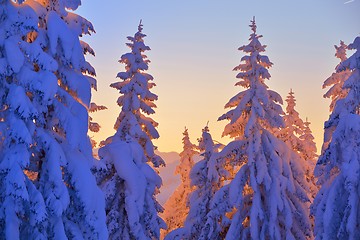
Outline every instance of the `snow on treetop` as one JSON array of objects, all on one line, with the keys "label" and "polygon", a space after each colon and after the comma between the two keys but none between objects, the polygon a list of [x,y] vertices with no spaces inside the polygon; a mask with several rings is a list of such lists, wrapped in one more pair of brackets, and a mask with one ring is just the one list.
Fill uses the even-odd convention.
[{"label": "snow on treetop", "polygon": [[296,100],[294,96],[294,93],[291,88],[289,94],[287,97],[285,101],[287,102],[286,112],[287,111],[289,113],[295,111],[297,113],[294,109],[294,108],[296,105]]},{"label": "snow on treetop", "polygon": [[348,49],[352,50],[356,50],[356,52],[346,60],[341,63],[337,68],[337,72],[343,71],[347,68],[352,69],[360,69],[360,37],[356,37],[353,43],[349,44]]},{"label": "snow on treetop", "polygon": [[[231,137],[239,137],[253,128],[254,124],[265,125],[269,124],[274,127],[283,126],[283,121],[281,115],[283,112],[279,103],[282,104],[282,99],[280,95],[274,91],[268,90],[268,86],[264,82],[265,79],[269,79],[271,76],[268,70],[272,65],[272,64],[267,56],[260,55],[260,52],[264,52],[266,46],[261,44],[258,39],[262,36],[255,34],[256,27],[255,19],[251,21],[250,26],[254,32],[250,36],[250,43],[239,48],[242,51],[248,54],[241,58],[241,63],[233,69],[239,72],[236,77],[242,79],[234,85],[239,85],[247,89],[233,97],[225,106],[227,108],[233,108],[221,116],[218,120],[230,119],[230,123],[224,129],[223,136],[228,135]],[[269,121],[265,124],[265,121],[253,121],[258,117]]]},{"label": "snow on treetop", "polygon": [[341,39],[339,46],[335,45],[334,46],[336,50],[335,56],[341,60],[342,61],[346,60],[347,59],[346,54],[346,50],[348,47]]},{"label": "snow on treetop", "polygon": [[251,20],[251,25],[248,26],[250,26],[252,31],[255,33],[256,33],[257,25],[256,27],[255,17],[254,15],[253,20]]},{"label": "snow on treetop", "polygon": [[245,45],[238,48],[238,50],[244,51],[244,52],[248,53],[256,51],[260,52],[264,52],[266,47],[266,45],[261,45],[261,44],[258,39],[264,36],[260,35],[257,35],[256,33],[257,25],[256,27],[255,16],[252,21],[251,19],[251,25],[249,25],[251,29],[253,32],[254,33],[250,34],[250,39],[249,37],[250,43],[247,45]]}]

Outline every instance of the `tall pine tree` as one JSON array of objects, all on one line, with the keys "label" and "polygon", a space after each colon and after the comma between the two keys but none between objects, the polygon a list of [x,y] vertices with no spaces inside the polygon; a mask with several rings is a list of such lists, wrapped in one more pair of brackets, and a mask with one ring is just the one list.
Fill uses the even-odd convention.
[{"label": "tall pine tree", "polygon": [[[227,184],[232,181],[240,167],[244,164],[245,160],[243,152],[246,142],[242,140],[234,140],[222,148],[222,150],[215,155],[216,160],[212,159],[215,164],[217,171],[211,171],[215,174],[210,174],[211,178],[215,177],[216,181],[220,183],[221,188],[216,191],[211,198],[208,211],[204,220],[199,240],[216,239],[224,239],[231,223],[231,220],[236,211],[236,210],[229,201],[229,190],[230,184]],[[243,192],[250,191],[250,188],[246,187]]]},{"label": "tall pine tree", "polygon": [[300,117],[298,112],[295,109],[296,104],[296,100],[294,94],[294,93],[291,89],[285,101],[287,102],[287,103],[285,115],[283,117],[285,125],[285,127],[280,130],[279,138],[281,139],[289,145],[294,151],[299,152],[301,149],[302,142],[299,138],[303,133],[304,125],[303,121]]},{"label": "tall pine tree", "polygon": [[199,154],[196,150],[196,145],[192,144],[189,138],[188,130],[189,129],[185,128],[182,141],[183,145],[183,150],[180,154],[180,164],[176,167],[175,174],[179,174],[181,178],[181,182],[174,192],[167,201],[164,206],[164,212],[162,216],[167,224],[167,229],[161,234],[164,236],[169,232],[177,228],[183,227],[184,222],[189,211],[189,196],[194,189],[191,185],[190,172],[194,164],[194,160],[193,159],[194,155]]},{"label": "tall pine tree", "polygon": [[[20,162],[12,158],[17,155],[22,159],[21,167],[27,176],[22,176],[14,164],[11,171],[16,170],[18,180],[25,179],[26,186],[31,192],[31,200],[27,207],[32,212],[29,216],[17,209],[21,221],[16,221],[15,216],[9,212],[4,215],[13,218],[12,225],[14,236],[10,238],[15,240],[20,228],[20,235],[32,238],[48,239],[57,238],[83,238],[92,239],[107,238],[107,231],[105,223],[104,200],[101,191],[97,188],[95,179],[91,173],[90,168],[92,161],[91,145],[87,135],[88,125],[88,110],[91,95],[90,90],[90,78],[86,74],[95,74],[93,69],[89,63],[85,61],[84,55],[90,47],[78,39],[81,35],[90,33],[93,29],[91,23],[67,9],[75,10],[81,2],[55,1],[34,1],[30,0],[26,2],[34,9],[35,27],[20,39],[11,38],[17,42],[7,42],[9,65],[18,76],[9,78],[5,81],[9,91],[5,91],[9,103],[4,103],[10,115],[4,117],[3,133],[11,129],[5,125],[14,124],[8,138],[4,137],[3,150],[9,142],[18,149],[11,155],[4,154],[4,162]],[[20,26],[21,21],[13,23],[15,27],[21,29],[31,22],[29,12],[21,20],[26,19],[26,23]],[[20,223],[22,220],[30,221],[30,227]],[[22,201],[28,197],[21,195]],[[25,9],[16,12],[23,14]],[[17,14],[12,11],[12,18]],[[24,52],[22,57],[20,51]],[[14,115],[16,119],[9,116]]]},{"label": "tall pine tree", "polygon": [[147,36],[142,33],[143,26],[140,21],[137,33],[132,37],[128,37],[129,43],[126,44],[132,51],[123,55],[122,54],[120,62],[126,65],[126,72],[119,72],[117,76],[123,81],[111,84],[112,87],[118,90],[122,94],[118,99],[118,105],[122,107],[122,111],[118,117],[114,127],[119,135],[118,137],[122,140],[126,140],[127,135],[133,136],[143,148],[147,159],[153,163],[155,167],[165,164],[164,163],[160,156],[159,156],[154,153],[155,148],[151,140],[159,138],[159,135],[156,129],[158,123],[146,115],[150,115],[155,113],[154,108],[156,108],[155,102],[158,98],[158,96],[150,91],[150,89],[157,85],[153,81],[153,77],[149,74],[145,72],[148,68],[150,61],[144,53],[146,51],[150,50],[150,46],[145,45],[143,38]]},{"label": "tall pine tree", "polygon": [[272,65],[268,57],[260,54],[265,51],[265,46],[261,44],[259,40],[262,36],[257,34],[255,20],[252,20],[250,27],[253,32],[250,36],[250,43],[238,49],[249,54],[241,57],[242,63],[233,70],[240,71],[236,76],[242,80],[235,84],[246,89],[233,97],[226,105],[230,110],[219,118],[219,120],[230,120],[229,124],[225,127],[224,134],[242,139],[246,143],[242,150],[243,157],[240,169],[229,185],[229,197],[230,205],[234,207],[236,211],[232,217],[230,226],[226,234],[226,239],[305,239],[311,235],[310,224],[308,217],[308,204],[309,200],[307,196],[308,184],[304,177],[305,170],[298,155],[283,142],[275,136],[275,129],[284,126],[281,106],[277,104],[282,102],[280,95],[269,89],[265,82],[270,76],[268,70]]},{"label": "tall pine tree", "polygon": [[[286,100],[287,104],[286,108],[286,112],[284,116],[285,127],[281,129],[278,137],[286,143],[287,143],[290,148],[300,156],[301,163],[305,168],[306,172],[305,173],[306,179],[309,184],[310,190],[308,195],[311,201],[312,201],[315,196],[317,192],[316,182],[313,173],[315,167],[316,149],[315,143],[313,141],[313,136],[311,135],[311,131],[309,127],[309,121],[305,124],[295,109],[296,103],[294,93],[291,89],[289,93]],[[315,147],[315,150],[312,148]]]},{"label": "tall pine tree", "polygon": [[125,72],[121,72],[117,75],[122,81],[111,84],[111,87],[118,89],[121,95],[117,102],[121,110],[114,127],[117,132],[101,144],[105,145],[99,150],[99,155],[106,168],[97,170],[98,182],[105,194],[107,221],[110,239],[160,239],[160,229],[167,226],[158,215],[163,209],[154,197],[162,183],[161,179],[152,167],[147,164],[151,161],[155,167],[164,164],[163,160],[154,153],[154,146],[151,140],[159,137],[156,127],[158,123],[146,116],[154,113],[156,95],[149,91],[155,85],[152,81],[153,77],[145,72],[148,68],[149,61],[144,52],[151,49],[145,44],[143,39],[146,35],[142,33],[143,26],[140,21],[138,30],[133,37],[127,37],[130,42],[126,44],[132,51],[121,56],[120,62],[125,64]]},{"label": "tall pine tree", "polygon": [[317,186],[317,180],[315,177],[314,172],[316,164],[318,157],[317,151],[316,144],[314,141],[314,137],[310,128],[310,123],[306,117],[306,121],[304,122],[304,126],[303,133],[300,137],[301,143],[301,148],[300,155],[306,162],[306,174],[305,172],[306,179],[309,183],[310,184],[310,188],[309,195],[312,202],[319,190],[319,186]]},{"label": "tall pine tree", "polygon": [[302,141],[302,149],[301,153],[302,157],[312,163],[314,166],[315,168],[316,161],[318,157],[317,153],[317,149],[316,144],[314,140],[315,139],[310,128],[310,123],[306,117],[306,121],[304,122],[304,126],[303,133],[300,137],[300,138]]},{"label": "tall pine tree", "polygon": [[337,72],[347,71],[350,68],[351,74],[348,79],[344,82],[343,87],[347,92],[346,96],[337,100],[328,121],[325,122],[325,132],[328,128],[332,129],[329,143],[326,146],[318,161],[315,172],[319,177],[321,188],[315,199],[313,209],[315,216],[315,235],[316,239],[360,239],[360,196],[360,155],[359,151],[360,137],[360,118],[359,114],[360,104],[360,37],[356,37],[353,43],[349,45],[348,49],[354,49],[355,53],[337,66]]},{"label": "tall pine tree", "polygon": [[[2,14],[0,30],[0,85],[0,98],[1,102],[0,121],[0,131],[1,135],[0,142],[0,239],[20,239],[20,236],[27,236],[31,238],[46,239],[46,225],[47,217],[45,201],[32,180],[36,177],[36,173],[28,172],[32,151],[34,128],[33,120],[40,115],[39,111],[42,105],[42,101],[47,101],[46,89],[41,88],[42,77],[51,76],[51,72],[56,69],[56,64],[51,64],[52,59],[44,54],[39,46],[33,48],[31,54],[26,53],[26,49],[36,45],[27,42],[27,36],[37,29],[37,17],[35,12],[28,6],[20,1],[15,2],[8,0],[2,0],[0,6],[0,10]],[[35,72],[33,68],[35,62],[32,58],[38,54],[38,63],[43,66]],[[32,73],[32,79],[28,78],[27,73]],[[30,96],[35,93],[34,98]]]},{"label": "tall pine tree", "polygon": [[[334,109],[336,101],[343,98],[347,95],[348,89],[344,88],[343,87],[345,80],[349,78],[351,71],[348,67],[343,71],[336,71],[328,78],[324,81],[323,88],[329,87],[328,91],[324,94],[324,98],[331,98],[330,109],[331,113]],[[341,40],[339,46],[334,46],[336,50],[335,56],[340,60],[340,62],[337,67],[338,67],[347,59],[346,52],[348,46]],[[325,128],[324,135],[324,142],[322,148],[322,152],[327,148],[330,141],[331,141],[331,137],[334,130],[336,126],[329,126]]]},{"label": "tall pine tree", "polygon": [[199,141],[199,148],[203,157],[204,158],[195,164],[190,173],[191,183],[196,189],[190,194],[189,203],[190,208],[183,227],[174,230],[165,237],[166,240],[195,239],[199,239],[202,227],[203,227],[206,221],[206,216],[210,209],[210,202],[214,194],[221,186],[221,182],[219,178],[219,173],[218,162],[215,154],[218,152],[219,145],[214,143],[210,134],[207,126],[203,129],[201,138]]},{"label": "tall pine tree", "polygon": [[91,23],[74,12],[79,6],[82,1],[50,0],[43,1],[27,1],[37,13],[39,20],[37,32],[29,36],[30,41],[39,44],[46,53],[56,61],[57,68],[54,72],[55,78],[49,78],[46,82],[47,94],[51,95],[50,102],[43,112],[43,118],[36,119],[36,123],[43,128],[35,130],[38,144],[33,149],[35,157],[32,170],[39,173],[37,178],[38,188],[42,193],[48,206],[49,226],[48,237],[87,238],[93,239],[107,237],[105,221],[104,202],[103,196],[97,187],[95,179],[91,173],[90,168],[93,159],[90,141],[87,134],[88,128],[88,109],[90,105],[91,91],[91,85],[94,81],[95,71],[91,65],[85,60],[84,54],[93,53],[92,48],[78,37],[95,32]]}]

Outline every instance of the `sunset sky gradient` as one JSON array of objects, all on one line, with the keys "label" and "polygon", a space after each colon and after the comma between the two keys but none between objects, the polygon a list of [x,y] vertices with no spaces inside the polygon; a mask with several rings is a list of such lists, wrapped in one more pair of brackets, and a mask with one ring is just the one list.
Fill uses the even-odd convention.
[{"label": "sunset sky gradient", "polygon": [[115,77],[118,72],[124,70],[124,65],[117,62],[121,55],[130,50],[124,45],[127,41],[126,37],[135,34],[140,18],[144,23],[145,42],[153,49],[146,53],[151,61],[148,73],[152,74],[157,85],[153,90],[159,97],[156,112],[152,117],[159,123],[160,138],[154,142],[162,152],[182,150],[181,138],[185,125],[189,130],[190,138],[195,143],[207,121],[214,139],[226,144],[230,139],[220,137],[227,121],[217,122],[217,118],[225,113],[224,106],[231,97],[244,89],[233,86],[237,82],[236,73],[231,70],[240,63],[240,59],[244,54],[236,49],[247,43],[251,31],[248,25],[255,15],[259,34],[264,35],[260,42],[268,46],[265,53],[275,65],[269,71],[272,76],[267,84],[272,90],[276,91],[285,99],[290,89],[294,90],[297,101],[296,109],[304,120],[308,116],[319,150],[323,139],[323,125],[329,114],[329,100],[322,97],[325,91],[322,87],[324,80],[331,75],[339,60],[334,57],[336,45],[342,40],[346,43],[352,42],[360,33],[360,0],[349,2],[342,0],[306,0],[300,1],[278,0],[256,0],[252,1],[236,0],[173,0],[169,1],[161,0],[122,0],[94,1],[84,0],[77,12],[92,22],[97,33],[84,39],[95,49],[96,57],[87,57],[97,71],[98,91],[93,96],[93,101],[107,106],[108,110],[93,114],[95,120],[103,126],[99,134],[89,134],[99,141],[105,139],[114,133],[113,126],[121,109],[115,104],[119,95],[116,90],[109,87],[111,83],[118,81]]}]

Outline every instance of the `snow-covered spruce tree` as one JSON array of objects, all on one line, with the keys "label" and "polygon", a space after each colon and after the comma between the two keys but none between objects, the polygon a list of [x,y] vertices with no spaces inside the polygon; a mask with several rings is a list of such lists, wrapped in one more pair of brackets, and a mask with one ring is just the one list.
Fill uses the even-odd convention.
[{"label": "snow-covered spruce tree", "polygon": [[314,141],[314,137],[310,128],[310,123],[306,117],[306,121],[304,123],[303,134],[300,136],[301,144],[300,156],[306,161],[306,179],[309,183],[310,185],[310,193],[309,191],[311,201],[313,201],[315,197],[318,192],[319,188],[316,184],[317,181],[314,175],[314,171],[317,159],[318,159],[316,144]]},{"label": "snow-covered spruce tree", "polygon": [[118,105],[122,107],[122,111],[118,117],[114,127],[119,135],[118,137],[123,140],[126,140],[127,135],[133,136],[144,149],[146,158],[153,163],[156,168],[165,163],[159,156],[154,153],[155,148],[151,140],[159,138],[159,135],[156,128],[159,124],[146,115],[150,115],[155,113],[154,109],[156,106],[154,102],[158,98],[156,94],[153,93],[149,90],[156,85],[153,81],[153,77],[149,74],[145,72],[148,68],[150,62],[144,52],[151,49],[145,44],[143,38],[147,36],[142,33],[143,26],[140,21],[137,34],[135,33],[134,37],[128,37],[129,43],[125,44],[131,49],[131,52],[122,55],[119,62],[124,63],[126,71],[118,73],[117,77],[123,81],[111,84],[110,86],[118,90],[122,94],[118,99]]},{"label": "snow-covered spruce tree", "polygon": [[294,93],[291,89],[285,101],[287,102],[287,103],[285,115],[283,117],[285,125],[285,127],[280,130],[278,137],[286,143],[296,152],[300,152],[302,143],[299,137],[303,134],[304,126],[303,120],[300,118],[299,114],[295,109],[296,104],[296,100],[294,94]]},{"label": "snow-covered spruce tree", "polygon": [[201,138],[199,141],[199,149],[202,153],[203,159],[196,163],[190,172],[191,184],[196,189],[189,195],[189,212],[184,223],[183,227],[174,230],[165,237],[166,240],[195,239],[199,239],[201,232],[201,230],[205,223],[207,214],[210,209],[210,202],[215,192],[222,186],[219,177],[221,169],[218,166],[218,162],[215,154],[218,152],[219,145],[214,143],[210,134],[207,126],[203,129]]},{"label": "snow-covered spruce tree", "polygon": [[[222,187],[215,193],[210,202],[210,208],[206,216],[205,223],[202,228],[199,240],[218,239],[224,239],[231,223],[231,219],[235,211],[229,200],[229,184],[223,184],[226,182],[230,182],[235,177],[239,167],[243,165],[245,159],[243,153],[246,142],[242,140],[235,140],[222,148],[221,152],[216,154],[218,173],[221,173],[215,175],[219,181],[220,179]],[[248,187],[245,192],[250,190]]]},{"label": "snow-covered spruce tree", "polygon": [[250,36],[250,43],[238,49],[248,54],[241,58],[242,63],[233,70],[240,71],[236,76],[242,80],[235,84],[247,89],[232,97],[225,107],[232,109],[218,119],[231,121],[225,128],[224,134],[243,139],[245,143],[243,150],[244,161],[239,170],[229,186],[229,196],[230,204],[236,210],[231,219],[231,223],[226,235],[226,239],[305,239],[311,235],[311,225],[308,219],[308,204],[309,200],[307,196],[308,184],[304,176],[305,169],[298,154],[293,151],[289,146],[274,135],[275,129],[284,126],[281,106],[277,104],[282,102],[280,95],[268,89],[265,80],[271,78],[268,69],[272,65],[268,57],[260,54],[265,51],[265,46],[258,41],[261,35],[257,35],[255,20],[252,20],[250,26],[253,32]]},{"label": "snow-covered spruce tree", "polygon": [[151,139],[160,137],[155,127],[157,123],[146,115],[154,113],[154,102],[158,97],[148,90],[156,85],[150,81],[154,78],[145,72],[148,68],[149,61],[143,52],[151,49],[144,44],[143,38],[147,35],[142,33],[142,26],[141,21],[134,37],[127,37],[131,42],[127,44],[132,51],[121,56],[120,62],[125,64],[126,72],[121,72],[117,75],[122,81],[110,85],[119,90],[121,94],[117,101],[121,111],[115,124],[116,133],[101,144],[104,146],[99,150],[100,161],[106,168],[99,167],[96,171],[98,178],[98,183],[105,194],[107,222],[109,233],[109,239],[160,239],[160,228],[166,228],[166,223],[157,215],[164,210],[154,197],[162,183],[161,179],[152,167],[147,163],[151,161],[155,167],[164,164],[163,160],[154,153],[154,148]]},{"label": "snow-covered spruce tree", "polygon": [[[305,175],[307,180],[309,184],[310,190],[308,193],[311,202],[316,194],[318,190],[315,183],[316,182],[313,173],[315,166],[316,156],[316,148],[312,134],[311,136],[311,131],[309,127],[309,121],[306,126],[302,119],[300,118],[299,114],[295,109],[296,101],[294,93],[291,89],[285,101],[287,102],[286,111],[285,115],[283,117],[285,123],[285,127],[280,130],[278,137],[286,143],[287,143],[290,148],[299,154],[301,162],[305,167],[306,171]],[[313,148],[313,147],[315,147],[315,152]]]},{"label": "snow-covered spruce tree", "polygon": [[[34,46],[32,53],[28,54],[24,51],[30,45],[27,41],[27,36],[37,28],[37,17],[34,11],[25,4],[20,5],[23,1],[2,0],[0,6],[1,17],[0,32],[0,109],[0,215],[0,239],[18,239],[22,236],[26,236],[31,239],[46,239],[47,214],[44,199],[31,180],[34,176],[27,171],[32,152],[31,148],[34,143],[34,121],[41,113],[39,111],[49,96],[41,85],[43,77],[51,77],[51,72],[55,66],[51,64],[51,59],[44,54],[38,46]],[[42,66],[35,73],[33,69],[35,64]],[[31,58],[38,57],[36,62]],[[26,74],[31,72],[31,78]]]},{"label": "snow-covered spruce tree", "polygon": [[180,164],[176,167],[175,174],[179,174],[181,178],[181,182],[174,192],[167,201],[164,206],[164,212],[162,216],[165,221],[167,225],[167,229],[162,232],[162,236],[164,236],[171,231],[177,228],[183,227],[184,222],[189,211],[188,201],[190,193],[195,189],[191,185],[190,172],[194,164],[194,160],[193,159],[194,155],[199,154],[196,150],[197,146],[191,143],[189,137],[188,130],[189,129],[185,128],[182,141],[183,145],[183,150],[180,154]]},{"label": "snow-covered spruce tree", "polygon": [[306,121],[304,123],[303,133],[300,137],[300,138],[302,141],[302,150],[300,153],[304,159],[305,159],[313,163],[315,168],[316,161],[318,157],[317,152],[316,144],[314,140],[315,139],[310,128],[310,123],[306,117]]},{"label": "snow-covered spruce tree", "polygon": [[[91,23],[67,9],[74,10],[80,5],[80,1],[39,1],[29,0],[25,2],[36,11],[36,30],[27,34],[25,42],[19,42],[20,48],[24,53],[25,58],[13,59],[18,64],[25,60],[26,67],[17,70],[19,75],[10,85],[8,99],[12,98],[11,102],[5,106],[17,114],[23,123],[18,122],[15,126],[25,125],[28,129],[27,138],[15,140],[28,145],[30,160],[26,172],[41,195],[46,206],[46,218],[41,227],[44,234],[40,236],[46,239],[61,239],[68,238],[83,239],[107,239],[104,198],[90,170],[92,159],[91,145],[87,135],[88,127],[88,109],[91,97],[89,80],[95,81],[85,73],[95,74],[93,69],[89,63],[85,61],[84,53],[89,52],[90,47],[78,38],[83,34],[89,34],[93,29]],[[26,133],[23,129],[20,135],[14,132],[9,135],[18,138]],[[15,121],[4,117],[4,123]]]},{"label": "snow-covered spruce tree", "polygon": [[[330,109],[331,113],[333,111],[336,101],[343,98],[347,95],[348,90],[345,88],[343,88],[344,81],[349,78],[351,72],[349,68],[348,68],[343,71],[336,71],[328,78],[324,81],[323,88],[330,87],[326,93],[324,94],[324,98],[331,98]],[[336,50],[335,56],[340,59],[340,62],[336,68],[341,65],[341,63],[347,59],[346,52],[348,46],[341,40],[339,46],[334,46]],[[336,126],[329,126],[325,128],[324,137],[324,142],[322,148],[322,152],[327,148],[329,143],[331,139],[332,134]]]},{"label": "snow-covered spruce tree", "polygon": [[331,139],[327,147],[320,156],[314,173],[319,176],[319,181],[321,188],[315,199],[312,209],[315,216],[315,235],[316,239],[360,239],[360,157],[359,149],[360,141],[360,80],[360,37],[356,37],[353,43],[349,45],[348,49],[354,49],[355,53],[336,68],[337,72],[345,71],[350,68],[351,73],[350,77],[344,82],[343,88],[348,91],[345,97],[336,101],[334,109],[329,118],[325,123],[325,129],[329,127],[333,128]]}]

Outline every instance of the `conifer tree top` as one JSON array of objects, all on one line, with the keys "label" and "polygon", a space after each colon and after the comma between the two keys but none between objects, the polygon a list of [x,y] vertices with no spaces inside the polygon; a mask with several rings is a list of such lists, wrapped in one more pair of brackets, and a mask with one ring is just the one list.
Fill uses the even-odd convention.
[{"label": "conifer tree top", "polygon": [[286,109],[288,114],[296,105],[296,100],[294,96],[294,91],[293,93],[292,89],[290,89],[290,92],[289,92],[286,100],[285,100],[287,103],[287,107]]},{"label": "conifer tree top", "polygon": [[[346,94],[346,90],[342,89],[343,83],[349,76],[349,71],[348,69],[345,71],[338,72],[340,71],[338,71],[334,73],[328,78],[324,81],[323,88],[330,87],[330,88],[324,96],[326,98],[332,98],[332,102],[330,106],[330,111],[332,111],[336,100],[343,98]],[[336,52],[335,51],[335,56],[340,59],[340,62],[336,68],[337,69],[340,67],[341,63],[345,61],[347,59],[346,52],[348,48],[348,46],[342,41],[340,41],[340,46],[334,45]]]},{"label": "conifer tree top", "polygon": [[206,126],[202,129],[202,136],[200,140],[199,138],[199,149],[204,152],[205,155],[212,152],[214,149],[214,143],[212,139],[212,137],[210,133],[209,128],[210,127]]},{"label": "conifer tree top", "polygon": [[[287,102],[286,110],[286,114],[284,117],[286,127],[287,126],[291,128],[290,131],[296,131],[293,133],[298,134],[302,134],[303,122],[300,117],[298,112],[295,109],[296,104],[296,100],[294,94],[294,93],[291,88],[290,91],[285,101]],[[296,126],[297,130],[293,129],[293,126]]]},{"label": "conifer tree top", "polygon": [[182,143],[183,141],[183,151],[179,154],[180,156],[180,163],[176,168],[175,174],[180,174],[182,179],[182,183],[189,181],[189,177],[188,175],[194,163],[193,159],[192,159],[194,155],[198,153],[195,149],[197,148],[195,144],[192,144],[189,138],[188,129],[185,127],[183,134]]},{"label": "conifer tree top", "polygon": [[[131,51],[122,55],[119,62],[125,64],[125,72],[119,72],[116,76],[123,81],[111,84],[110,86],[119,90],[121,95],[118,100],[118,105],[122,107],[122,111],[114,127],[118,131],[122,132],[122,136],[129,135],[133,136],[138,135],[142,135],[142,131],[148,132],[150,138],[158,138],[158,134],[155,128],[158,124],[151,119],[144,116],[142,113],[149,115],[156,112],[152,109],[156,107],[154,101],[157,100],[157,96],[149,91],[156,84],[151,82],[153,78],[151,75],[144,72],[148,69],[148,64],[151,61],[142,53],[150,49],[150,47],[146,46],[143,39],[146,35],[142,33],[143,28],[142,21],[140,21],[137,32],[133,36],[128,36],[127,38],[130,42],[125,44],[131,49]],[[130,116],[134,115],[136,119],[124,119],[125,115],[129,116],[130,113]],[[149,127],[147,130],[143,129],[144,125]],[[134,125],[134,130],[130,125]]]},{"label": "conifer tree top", "polygon": [[249,25],[253,33],[250,34],[249,43],[238,48],[239,50],[249,54],[244,56],[243,56],[239,65],[232,70],[240,72],[235,76],[241,80],[234,85],[241,86],[246,89],[233,97],[229,101],[225,106],[225,108],[234,108],[220,117],[219,120],[227,119],[231,121],[225,128],[223,135],[228,135],[231,137],[237,137],[246,136],[255,129],[281,126],[283,125],[283,121],[280,115],[283,113],[281,107],[278,103],[282,104],[282,100],[279,94],[271,90],[268,90],[268,86],[263,82],[271,77],[268,71],[268,69],[273,65],[267,56],[259,54],[265,51],[266,45],[262,45],[259,40],[263,35],[256,35],[256,25],[254,18]]},{"label": "conifer tree top", "polygon": [[184,158],[191,157],[198,152],[195,149],[198,147],[195,144],[191,143],[189,136],[188,130],[185,126],[185,129],[183,133],[182,144],[183,142],[183,151],[179,154],[181,158]]},{"label": "conifer tree top", "polygon": [[341,39],[339,46],[335,45],[334,46],[336,50],[335,56],[341,60],[342,61],[346,60],[347,59],[346,52],[346,51],[348,47]]},{"label": "conifer tree top", "polygon": [[[310,128],[311,121],[310,123],[308,120],[308,119],[307,117],[304,123],[304,133],[301,137],[300,135],[300,139],[307,141],[311,141],[313,143],[314,147],[313,151],[315,154],[317,150],[316,151],[316,146],[314,142],[312,141],[315,139]],[[316,154],[314,155],[318,156]]]},{"label": "conifer tree top", "polygon": [[[150,47],[145,44],[143,39],[146,35],[142,33],[143,27],[142,21],[140,21],[136,33],[132,36],[126,37],[129,41],[126,45],[132,50],[122,55],[119,62],[125,64],[125,71],[117,73],[117,76],[121,81],[113,83],[110,86],[118,90],[121,95],[117,101],[118,105],[122,108],[114,126],[116,132],[115,136],[124,141],[131,139],[135,139],[143,147],[147,159],[152,162],[155,166],[164,165],[164,161],[154,153],[155,147],[150,140],[159,138],[159,134],[156,128],[159,124],[147,115],[155,114],[154,108],[156,108],[155,100],[159,99],[157,95],[151,92],[151,88],[156,86],[151,75],[145,72],[148,68],[150,62],[144,52],[150,50]],[[102,143],[105,144],[112,139],[110,139]]]},{"label": "conifer tree top", "polygon": [[[351,70],[348,66],[342,71],[338,71],[343,65],[344,62],[347,62],[346,51],[349,47],[342,41],[340,41],[340,46],[335,46],[336,51],[335,56],[340,59],[340,63],[336,67],[336,72],[332,73],[332,75],[325,80],[322,87],[325,88],[330,87],[324,95],[324,98],[330,98],[331,100],[330,106],[330,110],[332,113],[335,109],[335,104],[340,100],[346,97],[348,93],[349,89],[343,86],[345,81],[349,78],[351,74]],[[329,119],[329,120],[325,122],[324,137],[324,142],[322,146],[322,153],[327,147],[331,140],[332,135],[335,128],[334,127],[337,123],[337,121],[333,121]]]},{"label": "conifer tree top", "polygon": [[193,146],[193,145],[190,141],[188,131],[188,130],[185,126],[185,129],[183,133],[183,139],[182,137],[183,145],[183,150],[185,150],[189,147],[187,146]]},{"label": "conifer tree top", "polygon": [[251,29],[254,33],[255,35],[256,33],[256,31],[257,27],[255,21],[255,17],[254,15],[253,20],[251,20],[251,25],[248,25],[252,28]]}]

